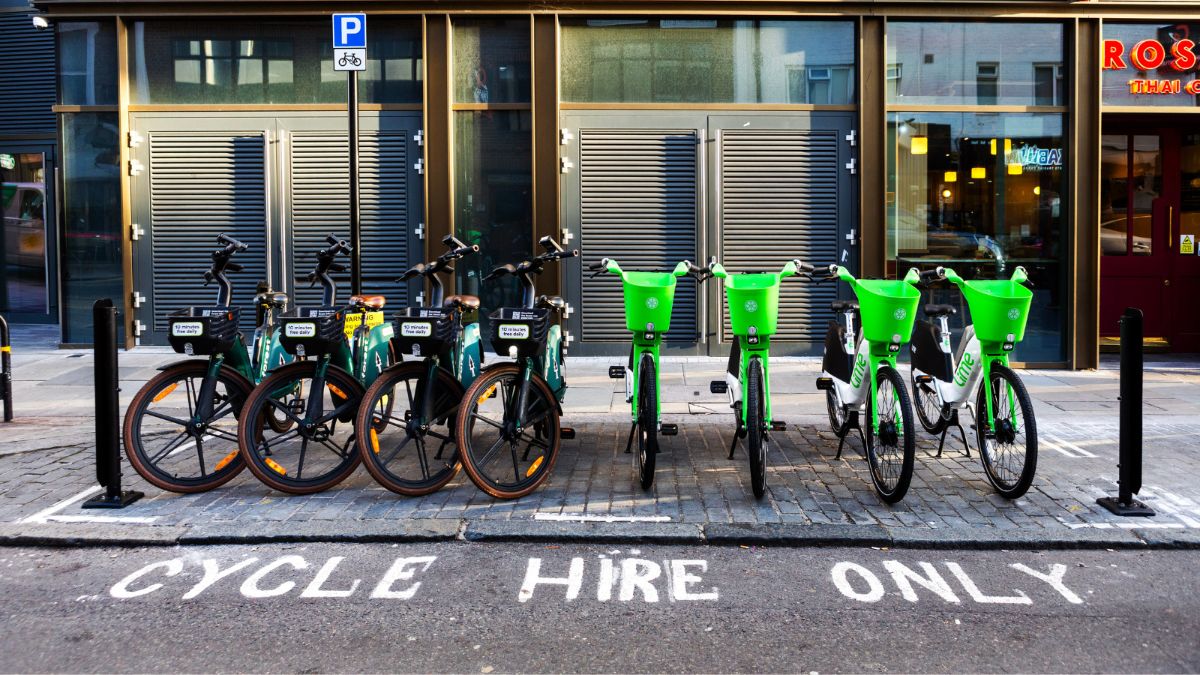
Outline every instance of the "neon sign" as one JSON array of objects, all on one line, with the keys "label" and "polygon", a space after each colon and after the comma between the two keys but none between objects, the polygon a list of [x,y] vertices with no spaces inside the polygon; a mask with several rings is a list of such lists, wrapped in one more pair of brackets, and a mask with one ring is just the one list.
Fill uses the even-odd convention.
[{"label": "neon sign", "polygon": [[1006,164],[1020,164],[1025,166],[1046,167],[1062,167],[1062,150],[1058,148],[1043,148],[1034,145],[1020,147],[1007,154]]},{"label": "neon sign", "polygon": [[[1200,45],[1191,37],[1196,26],[1188,24],[1177,24],[1158,29],[1158,39],[1146,39],[1138,41],[1129,48],[1120,40],[1103,39],[1102,66],[1103,70],[1123,70],[1132,66],[1140,76],[1128,81],[1129,93],[1135,95],[1173,95],[1184,93],[1195,96],[1200,95],[1200,80],[1188,80],[1171,76],[1200,71]],[[1153,71],[1163,77],[1153,79],[1145,77]]]}]

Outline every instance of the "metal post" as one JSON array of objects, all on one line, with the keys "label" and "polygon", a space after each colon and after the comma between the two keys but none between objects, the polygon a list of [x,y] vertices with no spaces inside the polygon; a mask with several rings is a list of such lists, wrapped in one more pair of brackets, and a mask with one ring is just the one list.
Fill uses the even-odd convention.
[{"label": "metal post", "polygon": [[122,508],[145,495],[141,492],[121,490],[121,472],[119,452],[119,392],[117,342],[118,313],[111,299],[101,299],[93,304],[94,336],[95,425],[96,433],[96,470],[98,483],[106,489],[105,494],[83,503],[82,508]]},{"label": "metal post", "polygon": [[1098,503],[1117,515],[1126,516],[1152,516],[1156,513],[1143,503],[1134,499],[1134,494],[1141,490],[1143,437],[1142,414],[1143,370],[1143,313],[1139,309],[1127,308],[1120,320],[1120,371],[1119,418],[1120,422],[1119,439],[1119,494],[1117,498],[1107,497],[1097,499]]},{"label": "metal post", "polygon": [[12,382],[11,345],[9,328],[5,319],[0,316],[0,397],[3,403],[3,421],[8,422],[13,421]]},{"label": "metal post", "polygon": [[358,71],[352,69],[348,74],[348,95],[349,165],[349,191],[350,233],[352,250],[351,257],[351,290],[353,295],[362,294],[361,271],[360,207],[359,172],[359,126],[358,103]]}]

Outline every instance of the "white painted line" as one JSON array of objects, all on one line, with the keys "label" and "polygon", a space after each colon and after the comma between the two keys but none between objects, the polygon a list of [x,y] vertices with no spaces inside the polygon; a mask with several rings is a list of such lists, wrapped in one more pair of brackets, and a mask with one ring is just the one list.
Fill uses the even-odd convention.
[{"label": "white painted line", "polygon": [[100,486],[94,486],[86,489],[74,496],[59,502],[52,506],[36,513],[24,519],[17,521],[19,524],[42,523],[47,522],[48,517],[75,502],[80,501],[102,490]]},{"label": "white painted line", "polygon": [[1040,445],[1049,449],[1056,451],[1069,458],[1076,458],[1076,455],[1075,455],[1045,439],[1042,439]]},{"label": "white painted line", "polygon": [[1091,458],[1095,458],[1099,456],[1086,450],[1073,443],[1064,440],[1056,436],[1052,436],[1048,435],[1048,437],[1058,444],[1076,452],[1082,457]]},{"label": "white painted line", "polygon": [[157,520],[159,516],[138,517],[102,516],[78,515],[53,515],[46,518],[47,521],[70,523],[117,523],[140,524],[151,524]]},{"label": "white painted line", "polygon": [[568,522],[670,522],[671,518],[667,516],[608,516],[542,513],[538,513],[534,515],[534,520]]}]

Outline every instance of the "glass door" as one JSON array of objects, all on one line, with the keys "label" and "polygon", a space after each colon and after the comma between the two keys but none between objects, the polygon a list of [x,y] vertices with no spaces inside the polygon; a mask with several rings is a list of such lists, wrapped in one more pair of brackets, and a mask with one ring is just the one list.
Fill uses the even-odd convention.
[{"label": "glass door", "polygon": [[0,205],[3,211],[3,237],[0,242],[0,312],[11,322],[51,322],[56,304],[53,300],[50,262],[53,258],[53,237],[50,233],[52,194],[47,179],[52,173],[49,151],[31,148],[0,146]]}]

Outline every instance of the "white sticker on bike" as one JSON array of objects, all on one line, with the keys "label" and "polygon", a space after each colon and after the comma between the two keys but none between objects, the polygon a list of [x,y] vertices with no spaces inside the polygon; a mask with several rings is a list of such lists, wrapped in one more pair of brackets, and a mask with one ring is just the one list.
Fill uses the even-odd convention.
[{"label": "white sticker on bike", "polygon": [[285,328],[285,336],[289,338],[310,338],[316,335],[316,323],[288,323]]},{"label": "white sticker on bike", "polygon": [[175,337],[195,337],[203,335],[204,329],[204,322],[176,322],[171,324],[171,335]]},{"label": "white sticker on bike", "polygon": [[530,336],[530,327],[526,325],[502,324],[498,326],[498,334],[501,339],[518,340],[528,339]]},{"label": "white sticker on bike", "polygon": [[430,337],[433,331],[433,327],[431,323],[425,322],[403,322],[401,325],[401,333],[402,337]]}]

